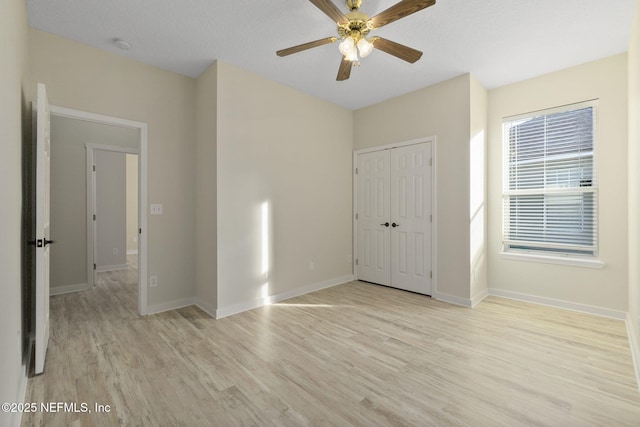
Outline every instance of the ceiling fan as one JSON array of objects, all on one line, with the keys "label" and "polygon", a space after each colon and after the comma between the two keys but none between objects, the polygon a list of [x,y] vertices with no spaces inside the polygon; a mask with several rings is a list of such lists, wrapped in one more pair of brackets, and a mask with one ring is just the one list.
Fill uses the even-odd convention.
[{"label": "ceiling fan", "polygon": [[336,22],[338,37],[330,37],[306,43],[277,51],[278,56],[283,57],[309,49],[333,43],[339,39],[343,39],[339,46],[342,57],[336,80],[341,81],[347,80],[350,76],[352,66],[359,63],[359,59],[365,57],[375,48],[413,64],[421,58],[423,52],[380,37],[366,37],[371,31],[412,14],[435,4],[437,0],[403,0],[371,18],[358,11],[363,0],[346,0],[346,6],[350,11],[343,15],[331,0],[308,0],[328,16]]}]

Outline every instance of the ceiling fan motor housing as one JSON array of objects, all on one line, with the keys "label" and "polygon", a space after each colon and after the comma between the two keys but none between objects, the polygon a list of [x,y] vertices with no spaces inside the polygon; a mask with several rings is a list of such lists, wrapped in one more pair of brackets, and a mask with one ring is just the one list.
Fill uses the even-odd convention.
[{"label": "ceiling fan motor housing", "polygon": [[369,17],[363,13],[357,12],[350,12],[344,15],[348,20],[347,24],[338,25],[337,30],[338,33],[342,38],[347,37],[352,37],[357,41],[368,34],[373,28]]}]

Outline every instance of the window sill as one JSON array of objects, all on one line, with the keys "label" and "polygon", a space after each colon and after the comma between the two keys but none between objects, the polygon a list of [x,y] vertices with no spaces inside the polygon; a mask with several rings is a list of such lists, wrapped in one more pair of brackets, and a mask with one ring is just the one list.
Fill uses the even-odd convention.
[{"label": "window sill", "polygon": [[501,258],[506,259],[522,261],[564,265],[597,269],[601,269],[605,266],[604,262],[597,259],[555,256],[541,255],[529,253],[501,252],[500,254]]}]

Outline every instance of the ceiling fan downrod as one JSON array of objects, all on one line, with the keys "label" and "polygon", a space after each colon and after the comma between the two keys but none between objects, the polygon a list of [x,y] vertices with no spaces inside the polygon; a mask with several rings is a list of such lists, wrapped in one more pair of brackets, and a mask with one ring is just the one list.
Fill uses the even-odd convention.
[{"label": "ceiling fan downrod", "polygon": [[346,7],[352,12],[357,11],[360,7],[362,3],[362,0],[346,0]]}]

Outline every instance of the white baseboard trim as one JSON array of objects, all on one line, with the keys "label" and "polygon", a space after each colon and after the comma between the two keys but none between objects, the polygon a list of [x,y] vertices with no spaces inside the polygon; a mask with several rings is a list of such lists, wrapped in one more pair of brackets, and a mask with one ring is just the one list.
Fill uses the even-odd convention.
[{"label": "white baseboard trim", "polygon": [[78,284],[68,285],[56,287],[50,287],[50,296],[60,295],[70,293],[88,290],[92,288],[88,283],[82,283]]},{"label": "white baseboard trim", "polygon": [[[16,392],[16,396],[14,402],[18,403],[25,402],[27,386],[28,378],[28,373],[29,365],[28,361],[25,365],[21,365],[21,371],[20,380]],[[9,427],[20,427],[21,421],[22,411],[18,411],[11,414],[9,422]],[[30,358],[32,346],[29,343],[28,352],[28,358]]]},{"label": "white baseboard trim", "polygon": [[481,302],[488,296],[489,296],[489,289],[485,289],[482,291],[477,295],[471,299],[471,306],[474,307]]},{"label": "white baseboard trim", "polygon": [[195,298],[191,297],[192,298],[185,298],[164,303],[153,305],[147,305],[147,315],[157,314],[163,312],[185,307],[190,306],[195,304]]},{"label": "white baseboard trim", "polygon": [[134,250],[127,250],[126,254],[129,255],[136,255],[138,254],[138,250],[136,249]]},{"label": "white baseboard trim", "polygon": [[467,307],[473,307],[473,300],[452,295],[438,292],[434,292],[432,297],[438,300],[442,301],[456,305]]},{"label": "white baseboard trim", "polygon": [[124,270],[128,269],[128,264],[123,264],[113,265],[101,266],[96,268],[96,272],[106,272],[111,271]]},{"label": "white baseboard trim", "polygon": [[625,320],[626,316],[626,312],[600,307],[549,298],[492,288],[488,289],[489,295],[527,302],[584,313],[621,320]]},{"label": "white baseboard trim", "polygon": [[627,312],[625,322],[633,361],[636,378],[636,381],[639,392],[640,390],[640,331],[639,326],[633,326],[637,324],[637,320],[634,320],[629,312]]},{"label": "white baseboard trim", "polygon": [[216,310],[216,319],[218,319],[250,310],[309,293],[349,282],[354,280],[354,275],[348,275],[337,278],[305,286],[289,291],[267,297],[223,307]]},{"label": "white baseboard trim", "polygon": [[213,318],[215,319],[216,317],[216,311],[215,307],[210,304],[206,302],[202,299],[198,297],[196,297],[194,303],[197,307],[204,311],[208,314]]}]

